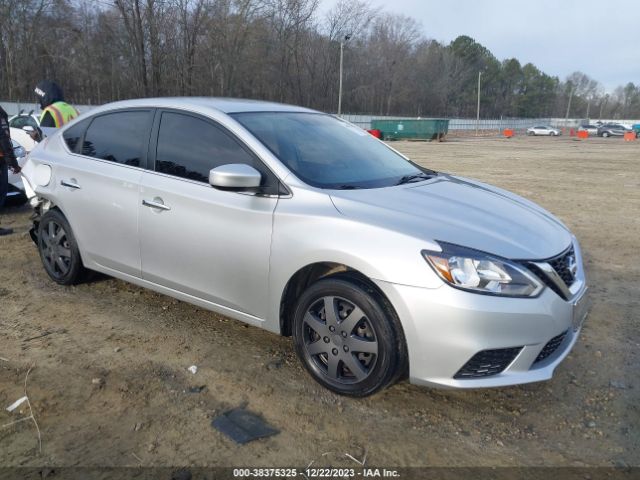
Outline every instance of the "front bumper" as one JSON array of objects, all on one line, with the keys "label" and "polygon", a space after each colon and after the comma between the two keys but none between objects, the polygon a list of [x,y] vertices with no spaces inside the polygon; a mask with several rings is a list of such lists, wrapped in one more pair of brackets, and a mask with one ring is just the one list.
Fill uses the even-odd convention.
[{"label": "front bumper", "polygon": [[[566,301],[548,287],[536,298],[511,298],[483,295],[458,290],[447,285],[434,289],[421,288],[376,281],[378,286],[392,303],[402,323],[408,347],[411,383],[452,388],[476,388],[495,387],[549,380],[556,366],[566,357],[576,341],[589,307],[586,283],[582,282],[581,287],[570,300]],[[457,373],[478,353],[488,350],[510,349],[522,347],[506,367],[498,373],[478,378],[455,378]],[[564,333],[562,342],[541,361],[539,356],[550,341]]]}]

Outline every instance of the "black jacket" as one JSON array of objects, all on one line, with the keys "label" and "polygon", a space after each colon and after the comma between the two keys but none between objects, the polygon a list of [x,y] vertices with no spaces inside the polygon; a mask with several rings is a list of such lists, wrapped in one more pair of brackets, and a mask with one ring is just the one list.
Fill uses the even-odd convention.
[{"label": "black jacket", "polygon": [[10,136],[10,132],[7,114],[1,106],[0,109],[0,167],[5,163],[12,168],[18,168],[18,164],[13,151],[13,148]]}]

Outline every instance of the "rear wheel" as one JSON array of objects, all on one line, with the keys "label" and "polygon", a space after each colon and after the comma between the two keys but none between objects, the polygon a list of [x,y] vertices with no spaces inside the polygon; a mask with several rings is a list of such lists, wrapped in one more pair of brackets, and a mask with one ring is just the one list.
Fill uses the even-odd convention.
[{"label": "rear wheel", "polygon": [[75,238],[66,218],[57,210],[49,210],[40,220],[38,228],[38,248],[43,265],[48,275],[57,283],[63,285],[70,285],[78,283],[85,272]]},{"label": "rear wheel", "polygon": [[374,290],[352,278],[336,275],[319,281],[307,289],[300,298],[295,311],[293,336],[297,353],[306,368],[317,382],[339,394],[360,397],[372,394],[395,381],[404,370],[406,362],[406,350],[400,324],[387,302]]},{"label": "rear wheel", "polygon": [[610,136],[610,133],[606,131],[602,133],[602,137],[606,138]]}]

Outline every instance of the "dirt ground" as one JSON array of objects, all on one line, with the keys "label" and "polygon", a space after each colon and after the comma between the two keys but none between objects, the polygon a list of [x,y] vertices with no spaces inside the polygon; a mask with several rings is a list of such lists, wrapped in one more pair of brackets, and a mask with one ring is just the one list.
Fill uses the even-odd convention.
[{"label": "dirt ground", "polygon": [[[27,206],[3,209],[2,222],[15,228],[18,233],[0,240],[0,426],[29,414],[25,403],[11,414],[4,409],[23,395],[25,375],[31,365],[27,391],[42,435],[42,453],[34,424],[26,421],[0,430],[0,466],[305,466],[309,464],[358,467],[346,454],[378,466],[617,466],[640,465],[640,144],[616,139],[506,138],[454,139],[441,143],[397,142],[392,146],[431,168],[476,178],[524,195],[559,216],[579,237],[585,254],[594,304],[576,347],[549,382],[483,391],[446,391],[415,387],[405,382],[362,401],[339,397],[318,386],[297,362],[291,341],[118,280],[104,278],[72,288],[56,286],[46,275],[28,233],[30,211]],[[236,445],[209,425],[215,416],[241,404],[258,413],[282,433],[242,446]],[[186,371],[191,364],[199,367],[195,375]]]}]

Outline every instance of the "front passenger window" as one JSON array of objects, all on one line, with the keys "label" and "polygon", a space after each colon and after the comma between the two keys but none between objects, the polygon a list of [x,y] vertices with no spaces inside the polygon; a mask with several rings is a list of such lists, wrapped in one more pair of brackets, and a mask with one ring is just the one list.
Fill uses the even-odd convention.
[{"label": "front passenger window", "polygon": [[187,179],[208,183],[209,171],[214,168],[222,165],[237,163],[250,165],[259,170],[264,176],[264,169],[259,162],[249,153],[233,138],[225,132],[211,123],[192,116],[169,112],[164,112],[161,118],[156,154],[155,171]]}]

